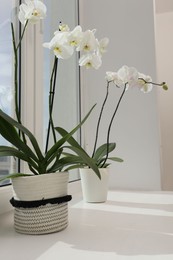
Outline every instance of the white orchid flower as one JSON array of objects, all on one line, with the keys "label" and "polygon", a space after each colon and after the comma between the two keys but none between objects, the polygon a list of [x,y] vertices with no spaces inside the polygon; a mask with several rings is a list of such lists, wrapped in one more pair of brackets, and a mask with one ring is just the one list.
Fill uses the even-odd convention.
[{"label": "white orchid flower", "polygon": [[127,90],[130,86],[131,87],[135,86],[137,81],[138,81],[138,71],[133,67],[129,67],[125,65],[123,67],[118,70],[117,75],[118,73],[118,77],[121,83],[121,80],[124,86],[126,83],[126,88]]},{"label": "white orchid flower", "polygon": [[153,87],[152,82],[152,78],[150,76],[142,74],[143,73],[138,73],[138,85],[141,91],[145,93],[147,93],[151,91]]},{"label": "white orchid flower", "polygon": [[106,38],[104,38],[99,41],[98,42],[98,50],[100,55],[104,54],[107,50],[107,46],[109,42],[109,39],[105,37]]},{"label": "white orchid flower", "polygon": [[106,73],[106,77],[105,77],[108,82],[113,82],[117,77],[117,73],[115,72],[109,71],[107,72]]},{"label": "white orchid flower", "polygon": [[[57,58],[66,59],[72,56],[74,50],[79,51],[85,51],[83,52],[87,53],[80,57],[79,64],[81,66],[86,66],[84,67],[89,68],[91,67],[97,69],[101,66],[102,62],[101,57],[101,53],[105,52],[106,45],[108,44],[108,39],[106,38],[102,39],[99,44],[98,39],[96,39],[94,35],[96,31],[97,30],[88,30],[84,32],[82,30],[81,26],[77,26],[71,31],[69,31],[69,29],[68,25],[62,25],[62,30],[63,31],[59,30],[54,33],[54,36],[51,41],[43,44],[44,47],[48,48],[53,50]],[[99,47],[100,45],[100,49],[99,51]]]},{"label": "white orchid flower", "polygon": [[87,68],[93,68],[97,69],[101,66],[102,62],[101,58],[98,54],[97,56],[94,52],[93,54],[89,53],[90,54],[83,55],[79,60],[79,65],[81,66],[85,66]]},{"label": "white orchid flower", "polygon": [[94,33],[95,31],[88,30],[84,32],[83,33],[82,38],[79,45],[76,50],[78,51],[82,51],[89,52],[96,51],[98,48],[98,43],[94,35]]},{"label": "white orchid flower", "polygon": [[25,4],[21,4],[19,8],[19,12],[18,17],[21,23],[24,25],[28,19],[31,23],[35,23],[41,19],[45,18],[47,9],[46,7],[41,1],[37,0],[32,0],[34,1],[29,0],[25,0]]},{"label": "white orchid flower", "polygon": [[137,84],[138,80],[138,72],[135,68],[124,65],[123,67],[118,70],[118,72],[106,72],[106,78],[108,82],[112,82],[118,86],[120,87],[124,87],[126,84],[126,90],[130,87],[135,86]]},{"label": "white orchid flower", "polygon": [[134,67],[129,67],[125,65],[123,67],[118,70],[118,72],[112,72],[110,71],[106,72],[106,77],[105,77],[108,82],[112,82],[116,85],[120,87],[124,87],[126,83],[126,90],[130,87],[138,87],[142,92],[147,93],[151,91],[153,86],[151,77],[138,72]]},{"label": "white orchid flower", "polygon": [[54,47],[53,50],[56,57],[62,59],[67,59],[71,57],[73,53],[73,47],[72,49],[69,45],[61,44],[61,46],[58,42]]},{"label": "white orchid flower", "polygon": [[74,48],[68,44],[67,38],[69,33],[67,32],[59,32],[61,31],[57,32],[50,42],[46,43],[43,44],[43,46],[47,48],[52,49],[56,57],[62,59],[67,59],[71,57],[74,51]]},{"label": "white orchid flower", "polygon": [[116,85],[118,86],[122,86],[123,84],[122,80],[120,79],[117,72],[113,72],[110,71],[106,72],[106,77],[105,77],[108,82],[112,82]]},{"label": "white orchid flower", "polygon": [[69,44],[76,47],[79,46],[80,43],[82,39],[83,35],[82,29],[81,26],[77,25],[79,26],[77,26],[69,33],[68,37],[67,41],[68,39]]}]

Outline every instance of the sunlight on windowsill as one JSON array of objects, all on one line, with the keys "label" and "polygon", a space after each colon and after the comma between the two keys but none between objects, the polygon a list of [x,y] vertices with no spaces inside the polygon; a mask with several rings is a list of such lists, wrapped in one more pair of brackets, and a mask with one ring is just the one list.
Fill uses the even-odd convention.
[{"label": "sunlight on windowsill", "polygon": [[93,210],[112,212],[131,214],[146,215],[156,216],[169,217],[173,217],[173,194],[167,193],[169,194],[163,193],[165,194],[150,192],[126,192],[114,191],[110,191],[108,197],[108,199],[106,203],[87,203],[79,202],[72,207]]}]

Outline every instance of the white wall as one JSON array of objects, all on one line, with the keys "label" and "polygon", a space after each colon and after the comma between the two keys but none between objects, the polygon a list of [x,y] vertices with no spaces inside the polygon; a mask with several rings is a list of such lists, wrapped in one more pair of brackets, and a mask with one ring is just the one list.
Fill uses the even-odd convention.
[{"label": "white wall", "polygon": [[[161,134],[162,146],[161,144],[162,158],[162,188],[165,190],[173,190],[173,161],[172,157],[173,153],[173,139],[172,135],[173,131],[173,116],[172,118],[173,104],[172,100],[173,94],[173,79],[172,75],[173,65],[173,29],[172,31],[173,25],[173,11],[169,13],[167,8],[167,12],[161,12],[161,10],[166,10],[162,8],[159,13],[156,14],[156,34],[157,66],[158,80],[166,79],[169,88],[168,92],[163,93],[161,90],[158,94],[158,101],[160,118]],[[173,8],[173,2],[172,5]]]},{"label": "white wall", "polygon": [[[153,1],[149,0],[93,0],[80,0],[80,23],[84,29],[97,28],[96,36],[100,38],[107,36],[110,40],[108,51],[103,58],[103,65],[98,71],[82,70],[82,79],[83,113],[86,113],[93,104],[97,102],[97,107],[83,128],[83,134],[84,144],[88,151],[92,150],[95,129],[98,112],[106,91],[105,72],[111,70],[116,70],[125,64],[136,67],[140,71],[151,76],[155,81],[155,57],[154,28]],[[137,189],[147,189],[156,190],[160,189],[160,164],[159,145],[158,118],[156,106],[156,90],[149,94],[144,94],[136,89],[132,89],[126,93],[118,113],[112,129],[111,141],[117,143],[117,148],[114,155],[124,158],[124,163],[111,163],[110,188]],[[109,105],[104,115],[104,121],[101,127],[100,140],[100,144],[105,142],[107,125],[116,103],[116,96],[121,93],[112,86]]]}]

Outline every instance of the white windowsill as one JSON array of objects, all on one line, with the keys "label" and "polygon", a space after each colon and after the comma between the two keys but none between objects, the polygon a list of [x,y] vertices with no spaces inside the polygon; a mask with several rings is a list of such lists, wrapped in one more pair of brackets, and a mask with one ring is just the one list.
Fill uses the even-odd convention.
[{"label": "white windowsill", "polygon": [[69,205],[69,225],[65,230],[53,234],[36,236],[32,235],[24,235],[16,233],[13,228],[13,211],[0,216],[0,238],[1,252],[0,250],[1,259],[16,260],[55,260],[59,259],[68,260],[70,259],[75,260],[87,259],[94,260],[137,260],[173,260],[173,192],[115,191],[109,191],[107,203],[85,203],[82,199],[80,181],[73,183],[69,183],[69,194],[71,193],[73,198]]}]

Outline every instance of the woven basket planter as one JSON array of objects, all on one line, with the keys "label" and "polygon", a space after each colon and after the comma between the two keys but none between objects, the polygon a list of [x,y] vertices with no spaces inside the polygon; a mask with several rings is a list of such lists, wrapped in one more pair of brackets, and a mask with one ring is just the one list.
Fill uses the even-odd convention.
[{"label": "woven basket planter", "polygon": [[68,226],[68,204],[67,202],[71,200],[71,195],[66,196],[42,201],[37,201],[33,202],[29,201],[19,201],[12,198],[10,202],[14,207],[14,227],[17,232],[25,234],[34,234],[32,235],[46,234],[60,231],[64,229]]},{"label": "woven basket planter", "polygon": [[14,197],[10,201],[14,209],[14,227],[17,232],[25,234],[34,234],[32,235],[46,234],[60,231],[64,229],[68,226],[68,203],[71,199],[71,195],[67,195],[68,179],[68,172],[63,172],[61,173],[54,173],[46,174],[35,176],[20,177],[13,179],[12,183],[14,191]]}]

